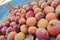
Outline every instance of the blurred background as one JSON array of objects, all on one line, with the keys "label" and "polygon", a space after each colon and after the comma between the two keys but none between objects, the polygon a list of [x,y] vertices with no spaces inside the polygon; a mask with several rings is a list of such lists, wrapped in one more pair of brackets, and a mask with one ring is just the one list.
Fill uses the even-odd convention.
[{"label": "blurred background", "polygon": [[[8,10],[8,8],[6,6],[8,3],[12,5],[12,6],[16,6],[26,3],[33,1],[31,0],[12,0],[8,2],[7,2],[2,5],[0,3],[0,20],[1,20],[3,16],[7,14]],[[7,1],[8,1],[9,0],[7,0]]]}]

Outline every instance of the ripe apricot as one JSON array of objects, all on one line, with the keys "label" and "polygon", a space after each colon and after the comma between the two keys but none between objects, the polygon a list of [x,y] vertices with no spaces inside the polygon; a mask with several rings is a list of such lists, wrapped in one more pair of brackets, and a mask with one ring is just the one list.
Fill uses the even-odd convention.
[{"label": "ripe apricot", "polygon": [[27,26],[32,26],[36,25],[36,19],[33,17],[29,17],[26,22]]},{"label": "ripe apricot", "polygon": [[45,19],[41,19],[37,22],[39,23],[37,24],[39,28],[47,28],[48,24],[48,21]]},{"label": "ripe apricot", "polygon": [[49,21],[54,20],[52,19],[57,19],[57,16],[59,16],[55,13],[49,13],[46,15],[46,19]]}]

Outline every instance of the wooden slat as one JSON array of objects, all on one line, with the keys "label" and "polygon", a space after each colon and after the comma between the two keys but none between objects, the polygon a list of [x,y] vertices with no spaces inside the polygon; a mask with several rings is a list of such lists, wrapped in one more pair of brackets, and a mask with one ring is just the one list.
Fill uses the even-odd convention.
[{"label": "wooden slat", "polygon": [[10,9],[13,7],[12,5],[8,3],[6,6],[9,10]]}]

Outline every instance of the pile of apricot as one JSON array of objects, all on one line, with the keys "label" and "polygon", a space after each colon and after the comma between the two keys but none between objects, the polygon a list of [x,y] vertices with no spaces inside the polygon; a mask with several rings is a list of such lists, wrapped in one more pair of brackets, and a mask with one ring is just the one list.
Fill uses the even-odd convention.
[{"label": "pile of apricot", "polygon": [[[0,40],[7,40],[5,39],[9,40],[51,40],[51,37],[55,38],[56,40],[60,40],[60,0],[46,0],[48,1],[44,0],[40,0],[39,2],[32,2],[28,4],[24,4],[23,6],[19,6],[18,8],[18,6],[10,9],[7,16],[6,17],[3,21],[4,22],[0,22]],[[33,36],[33,39],[31,39],[31,36],[30,38],[26,36],[29,35]],[[6,39],[5,37],[6,35]]]}]

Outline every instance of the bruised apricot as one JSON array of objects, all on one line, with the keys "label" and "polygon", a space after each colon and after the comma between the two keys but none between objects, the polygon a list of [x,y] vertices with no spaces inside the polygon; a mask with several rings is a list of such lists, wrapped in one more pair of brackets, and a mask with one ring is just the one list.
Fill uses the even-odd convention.
[{"label": "bruised apricot", "polygon": [[43,28],[38,28],[36,32],[36,36],[37,36],[39,40],[48,40],[49,38],[49,36],[48,31]]},{"label": "bruised apricot", "polygon": [[48,31],[50,35],[55,36],[59,34],[60,32],[60,21],[56,19],[52,20],[51,20],[48,25],[47,28]]}]

